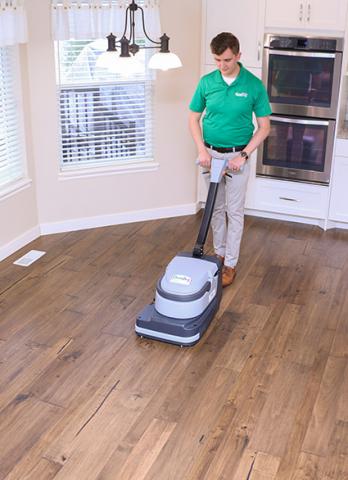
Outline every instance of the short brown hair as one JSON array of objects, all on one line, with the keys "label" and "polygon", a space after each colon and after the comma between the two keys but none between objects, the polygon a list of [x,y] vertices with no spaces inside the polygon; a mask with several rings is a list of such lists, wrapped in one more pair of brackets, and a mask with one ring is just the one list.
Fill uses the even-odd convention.
[{"label": "short brown hair", "polygon": [[232,33],[228,32],[222,32],[212,39],[210,45],[212,53],[217,55],[221,55],[226,49],[230,48],[234,55],[238,55],[240,47],[238,38],[233,35]]}]

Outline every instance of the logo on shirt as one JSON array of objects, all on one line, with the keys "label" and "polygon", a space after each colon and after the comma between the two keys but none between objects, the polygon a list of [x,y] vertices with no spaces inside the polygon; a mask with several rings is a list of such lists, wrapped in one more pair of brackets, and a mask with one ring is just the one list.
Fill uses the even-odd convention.
[{"label": "logo on shirt", "polygon": [[248,93],[244,92],[235,92],[235,96],[242,97],[248,97]]}]

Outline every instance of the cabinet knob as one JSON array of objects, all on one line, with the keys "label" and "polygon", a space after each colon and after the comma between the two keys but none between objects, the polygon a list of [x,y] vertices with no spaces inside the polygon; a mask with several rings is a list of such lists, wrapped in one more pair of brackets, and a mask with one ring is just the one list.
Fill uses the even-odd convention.
[{"label": "cabinet knob", "polygon": [[301,21],[302,23],[303,17],[303,11],[304,7],[303,3],[300,3],[299,16],[299,21]]}]

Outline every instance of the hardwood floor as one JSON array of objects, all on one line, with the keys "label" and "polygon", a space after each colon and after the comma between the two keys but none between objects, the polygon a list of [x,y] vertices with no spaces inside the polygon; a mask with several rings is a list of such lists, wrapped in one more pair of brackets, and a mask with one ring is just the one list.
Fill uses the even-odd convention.
[{"label": "hardwood floor", "polygon": [[[200,221],[199,215],[41,237],[0,265],[0,480],[13,480],[347,480],[348,473],[348,231],[322,231],[318,227],[247,217],[238,273],[234,285],[224,290],[220,310],[200,343],[189,349],[138,338],[134,333],[135,316],[144,305],[152,300],[156,281],[167,263],[178,251],[191,250]],[[11,263],[30,249],[45,250],[47,254],[27,269]]]}]

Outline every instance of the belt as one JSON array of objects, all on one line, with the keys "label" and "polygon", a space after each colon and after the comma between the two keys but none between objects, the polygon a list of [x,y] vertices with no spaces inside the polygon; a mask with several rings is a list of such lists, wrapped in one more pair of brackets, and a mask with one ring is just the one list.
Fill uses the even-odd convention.
[{"label": "belt", "polygon": [[220,153],[224,153],[239,152],[243,150],[247,146],[245,145],[241,146],[229,147],[216,147],[206,142],[204,142],[204,145],[207,147]]}]

